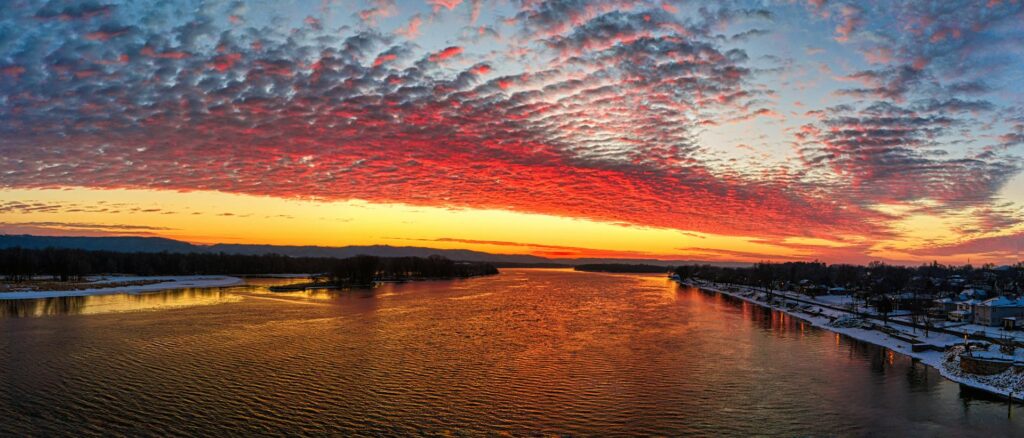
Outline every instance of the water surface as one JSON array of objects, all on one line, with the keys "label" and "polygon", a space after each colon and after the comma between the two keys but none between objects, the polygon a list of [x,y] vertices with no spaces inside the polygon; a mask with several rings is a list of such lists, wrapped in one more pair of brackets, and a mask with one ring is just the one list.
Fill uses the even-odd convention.
[{"label": "water surface", "polygon": [[30,301],[0,301],[0,435],[264,435],[285,433],[324,434],[539,434],[618,435],[637,434],[1006,436],[1024,433],[1024,409],[972,396],[931,369],[897,353],[820,330],[788,316],[725,297],[676,285],[661,276],[583,273],[561,270],[508,270],[497,276],[465,280],[384,285],[373,290],[272,293],[266,287],[280,281],[254,280],[242,287]]}]

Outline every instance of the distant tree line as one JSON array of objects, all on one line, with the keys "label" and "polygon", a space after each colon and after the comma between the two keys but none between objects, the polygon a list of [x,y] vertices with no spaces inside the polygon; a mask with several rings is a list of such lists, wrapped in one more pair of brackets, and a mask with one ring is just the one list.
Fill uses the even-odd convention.
[{"label": "distant tree line", "polygon": [[981,267],[944,265],[936,262],[915,267],[899,266],[876,262],[865,265],[836,264],[830,265],[819,262],[787,262],[783,263],[758,263],[749,267],[726,267],[706,265],[689,265],[676,268],[675,273],[682,278],[698,278],[716,282],[740,284],[776,289],[805,282],[810,284],[828,287],[841,287],[875,295],[909,291],[929,293],[949,291],[969,285],[985,285],[1009,293],[1020,293],[1024,282],[1024,263],[1000,267],[986,265]]},{"label": "distant tree line", "polygon": [[608,263],[606,264],[583,264],[575,266],[574,270],[578,271],[595,272],[622,273],[668,273],[672,268],[662,266],[643,264],[624,264]]},{"label": "distant tree line", "polygon": [[79,281],[90,275],[115,273],[146,276],[157,275],[248,275],[304,273],[316,274],[325,273],[340,282],[366,283],[378,279],[461,277],[498,273],[491,264],[455,262],[439,256],[424,258],[411,257],[389,258],[362,256],[344,259],[325,257],[292,257],[275,254],[255,255],[192,253],[132,253],[52,248],[38,249],[8,248],[0,250],[0,275],[8,282],[19,282],[44,276],[57,281]]},{"label": "distant tree line", "polygon": [[329,272],[329,280],[333,283],[339,285],[367,285],[377,281],[397,281],[415,279],[464,278],[477,276],[498,274],[497,268],[490,263],[482,262],[457,262],[438,255],[433,255],[425,258],[417,257],[405,257],[385,258],[365,255],[344,259],[336,260]]}]

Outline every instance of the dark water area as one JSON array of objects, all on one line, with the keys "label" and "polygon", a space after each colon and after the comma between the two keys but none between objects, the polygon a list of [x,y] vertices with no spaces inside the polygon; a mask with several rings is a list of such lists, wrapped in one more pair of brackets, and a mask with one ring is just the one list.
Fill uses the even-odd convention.
[{"label": "dark water area", "polygon": [[0,302],[0,436],[359,435],[655,435],[1024,436],[1024,409],[980,397],[941,377],[938,372],[897,353],[820,330],[791,317],[722,296],[676,285],[660,275],[606,274],[553,270],[505,269],[501,275],[464,280],[384,285],[371,290],[272,293],[267,287],[290,280],[251,280],[247,286],[63,299]]}]

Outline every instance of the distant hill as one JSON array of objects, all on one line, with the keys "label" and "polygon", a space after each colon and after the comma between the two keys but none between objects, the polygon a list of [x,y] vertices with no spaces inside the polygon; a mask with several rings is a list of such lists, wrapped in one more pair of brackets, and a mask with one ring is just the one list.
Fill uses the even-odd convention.
[{"label": "distant hill", "polygon": [[370,255],[384,257],[425,257],[436,254],[457,261],[490,262],[500,266],[546,267],[571,266],[586,264],[641,264],[663,266],[674,266],[686,264],[711,264],[721,266],[749,266],[751,263],[714,262],[674,260],[585,258],[571,259],[553,259],[529,255],[507,254],[497,254],[461,249],[442,249],[422,247],[380,245],[332,247],[312,246],[293,246],[238,244],[197,245],[172,239],[153,237],[83,237],[16,235],[0,235],[0,249],[16,247],[39,249],[50,247],[123,252],[219,253],[251,255],[278,254],[296,257],[328,257],[345,258],[360,255]]},{"label": "distant hill", "polygon": [[254,255],[273,253],[291,256],[314,257],[328,257],[345,258],[360,255],[370,255],[384,257],[401,257],[405,256],[422,257],[427,257],[434,254],[441,255],[453,260],[466,261],[485,261],[490,262],[531,264],[538,263],[551,263],[550,259],[527,255],[494,254],[470,250],[454,249],[438,249],[434,248],[380,245],[334,247],[302,246],[251,245],[245,244],[217,244],[205,247],[206,251]]},{"label": "distant hill", "polygon": [[49,247],[122,252],[177,252],[181,253],[198,252],[204,252],[198,246],[185,242],[170,239],[154,237],[80,237],[58,236],[10,235],[0,235],[0,249],[5,248],[20,247],[28,249],[41,249]]},{"label": "distant hill", "polygon": [[576,265],[574,269],[577,271],[594,272],[621,273],[667,273],[669,268],[665,266],[646,264],[605,263],[607,264],[586,264]]}]

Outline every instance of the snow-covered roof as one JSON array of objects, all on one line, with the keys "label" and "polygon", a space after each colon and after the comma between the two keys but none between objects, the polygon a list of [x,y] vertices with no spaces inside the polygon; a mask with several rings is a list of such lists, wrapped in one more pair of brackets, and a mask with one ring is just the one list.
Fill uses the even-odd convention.
[{"label": "snow-covered roof", "polygon": [[980,306],[991,307],[1024,307],[1024,299],[1011,299],[1002,295],[1001,297],[998,297],[986,300],[978,305]]},{"label": "snow-covered roof", "polygon": [[972,297],[983,297],[989,294],[985,291],[980,289],[972,288],[966,288],[959,294],[962,299],[966,299]]}]

